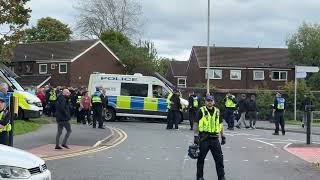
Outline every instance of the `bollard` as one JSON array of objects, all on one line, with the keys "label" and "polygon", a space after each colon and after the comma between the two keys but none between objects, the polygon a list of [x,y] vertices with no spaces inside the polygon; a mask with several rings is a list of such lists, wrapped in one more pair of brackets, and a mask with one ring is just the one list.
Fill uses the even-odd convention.
[{"label": "bollard", "polygon": [[311,143],[311,115],[313,110],[314,112],[314,106],[312,105],[308,105],[304,108],[306,108],[307,114],[307,122],[306,126],[307,125],[306,140],[306,144],[310,145]]}]

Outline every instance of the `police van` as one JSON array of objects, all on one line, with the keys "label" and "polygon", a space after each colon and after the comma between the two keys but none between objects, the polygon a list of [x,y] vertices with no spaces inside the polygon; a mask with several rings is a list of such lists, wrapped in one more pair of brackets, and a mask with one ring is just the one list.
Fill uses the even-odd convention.
[{"label": "police van", "polygon": [[22,87],[16,80],[17,75],[4,65],[0,63],[0,83],[7,83],[9,87],[9,90],[5,98],[7,103],[8,101],[9,103],[9,99],[12,95],[18,99],[18,119],[38,118],[42,115],[43,109],[42,104],[39,98],[36,96],[30,93],[25,91]]},{"label": "police van", "polygon": [[[105,88],[107,93],[108,99],[108,105],[105,114],[105,121],[114,121],[118,117],[124,116],[125,117],[135,117],[150,118],[167,119],[167,98],[170,93],[172,93],[172,89],[167,85],[156,77],[148,76],[144,76],[139,73],[132,75],[109,74],[99,73],[95,73],[90,75],[88,90],[91,95],[95,92],[96,88],[99,87]],[[188,105],[188,101],[181,98],[182,105],[186,107]]]}]

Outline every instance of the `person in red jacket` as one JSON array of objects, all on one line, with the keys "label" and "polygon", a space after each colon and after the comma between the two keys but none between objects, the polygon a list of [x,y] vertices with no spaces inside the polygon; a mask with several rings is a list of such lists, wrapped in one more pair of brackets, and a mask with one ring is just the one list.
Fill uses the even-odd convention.
[{"label": "person in red jacket", "polygon": [[45,108],[46,106],[45,98],[46,99],[45,97],[44,88],[38,88],[36,94],[36,95],[40,100],[42,104],[42,107]]}]

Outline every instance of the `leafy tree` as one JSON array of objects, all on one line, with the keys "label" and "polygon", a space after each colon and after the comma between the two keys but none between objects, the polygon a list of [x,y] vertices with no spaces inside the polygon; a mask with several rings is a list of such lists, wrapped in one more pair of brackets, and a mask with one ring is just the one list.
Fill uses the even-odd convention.
[{"label": "leafy tree", "polygon": [[[308,24],[304,23],[299,27],[298,32],[297,32],[290,37],[288,38],[287,43],[289,54],[290,59],[292,59],[294,63],[303,65],[316,66],[320,66],[320,26],[319,24]],[[316,73],[308,76],[308,85],[314,90],[319,90],[320,85],[319,87],[320,74]]]},{"label": "leafy tree", "polygon": [[50,17],[47,17],[39,19],[36,26],[25,30],[25,34],[24,39],[25,42],[37,42],[56,41],[66,41],[71,39],[71,36],[72,32],[69,27],[65,24],[56,19]]},{"label": "leafy tree", "polygon": [[121,32],[112,30],[109,30],[102,33],[100,37],[103,42],[119,57],[123,64],[125,64],[127,72],[131,74],[133,73],[140,72],[144,74],[154,74],[152,73],[158,69],[156,68],[162,69],[162,65],[157,58],[157,52],[152,42],[146,41],[140,41],[136,43],[131,42],[130,39]]},{"label": "leafy tree", "polygon": [[271,91],[259,91],[261,92],[257,93],[256,101],[257,105],[257,108],[259,112],[259,119],[265,120],[269,120],[267,119],[270,118],[271,103],[272,105],[274,101],[274,97]]},{"label": "leafy tree", "polygon": [[[285,84],[284,88],[285,92],[286,90],[287,96],[286,100],[287,108],[289,111],[293,111],[294,109],[294,90],[295,90],[294,86],[294,82],[289,82]],[[305,80],[300,80],[298,81],[297,92],[297,109],[299,109],[300,105],[303,101],[304,99],[304,95],[310,93],[310,89],[307,85]]]},{"label": "leafy tree", "polygon": [[29,23],[28,22],[28,21],[30,17],[30,12],[32,11],[28,8],[25,8],[25,4],[30,0],[6,0],[4,1],[0,1],[0,61],[9,61],[12,55],[12,50],[19,41],[22,36],[23,36],[23,32],[22,28]]}]

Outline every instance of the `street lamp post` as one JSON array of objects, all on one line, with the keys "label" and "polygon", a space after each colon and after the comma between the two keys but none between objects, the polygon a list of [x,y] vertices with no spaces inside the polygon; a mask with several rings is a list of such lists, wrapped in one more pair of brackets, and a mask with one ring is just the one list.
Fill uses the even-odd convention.
[{"label": "street lamp post", "polygon": [[208,22],[207,27],[208,25],[207,29],[208,27],[207,32],[207,94],[211,93],[210,92],[210,87],[209,89],[210,83],[209,73],[210,65],[210,0],[208,0]]}]

